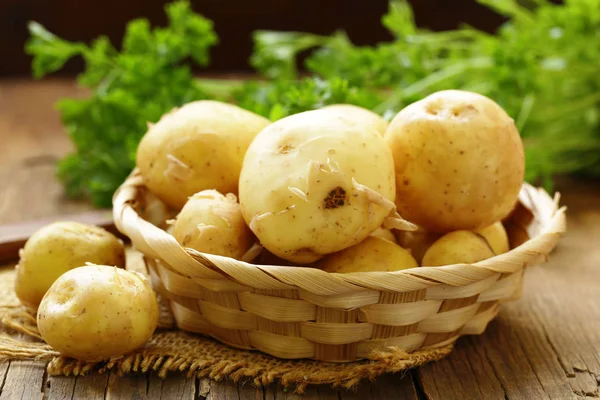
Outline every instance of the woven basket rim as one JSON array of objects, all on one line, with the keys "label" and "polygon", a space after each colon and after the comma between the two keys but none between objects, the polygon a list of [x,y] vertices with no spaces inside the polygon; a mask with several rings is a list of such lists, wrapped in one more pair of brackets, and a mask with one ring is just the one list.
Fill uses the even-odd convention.
[{"label": "woven basket rim", "polygon": [[[169,233],[145,220],[137,214],[133,206],[139,191],[145,184],[136,168],[116,192],[113,198],[113,216],[115,224],[121,233],[129,237],[134,245],[147,256],[161,258],[170,253],[174,254],[179,252],[178,256],[185,263],[196,263],[199,269],[203,267],[221,276],[213,276],[214,279],[227,279],[253,288],[253,275],[240,282],[240,276],[244,276],[243,271],[260,271],[271,279],[279,280],[286,286],[301,288],[284,278],[289,275],[291,281],[316,279],[327,276],[333,277],[345,286],[345,291],[341,288],[333,289],[332,294],[338,294],[369,290],[381,290],[381,285],[386,286],[386,279],[404,277],[416,284],[420,283],[426,287],[438,284],[446,284],[452,286],[462,286],[479,281],[495,273],[513,273],[531,263],[540,256],[546,256],[554,247],[558,239],[566,230],[566,207],[559,206],[560,194],[556,193],[552,198],[543,188],[535,188],[527,183],[523,184],[519,198],[520,202],[533,212],[535,221],[541,226],[536,235],[508,252],[473,264],[457,264],[441,266],[423,266],[395,271],[335,273],[328,273],[314,267],[298,266],[260,265],[237,260],[232,258],[208,254],[180,246]],[[190,269],[178,268],[172,265],[180,275],[189,276]],[[242,272],[234,277],[224,269],[234,269]],[[155,249],[148,246],[147,241],[160,244]],[[212,274],[205,271],[204,278]],[[187,254],[188,260],[184,260],[183,253]],[[373,281],[371,285],[366,283]]]}]

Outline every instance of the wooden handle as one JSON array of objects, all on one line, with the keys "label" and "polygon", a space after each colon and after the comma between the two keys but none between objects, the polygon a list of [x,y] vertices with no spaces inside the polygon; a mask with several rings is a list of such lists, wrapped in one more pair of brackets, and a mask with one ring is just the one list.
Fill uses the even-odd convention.
[{"label": "wooden handle", "polygon": [[18,259],[18,252],[33,233],[44,226],[57,221],[72,221],[99,226],[123,238],[123,237],[115,228],[112,218],[112,214],[110,210],[93,210],[77,214],[58,216],[49,218],[10,224],[0,225],[0,264],[7,263]]}]

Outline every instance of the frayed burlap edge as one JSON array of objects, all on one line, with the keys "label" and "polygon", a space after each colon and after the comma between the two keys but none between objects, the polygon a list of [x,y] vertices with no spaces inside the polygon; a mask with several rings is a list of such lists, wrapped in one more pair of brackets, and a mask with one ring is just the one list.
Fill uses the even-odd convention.
[{"label": "frayed burlap edge", "polygon": [[453,349],[451,345],[436,349],[407,353],[398,347],[375,352],[366,360],[349,363],[332,363],[309,360],[283,360],[257,352],[235,349],[211,339],[176,330],[157,330],[145,348],[124,357],[96,363],[85,362],[63,357],[40,340],[34,317],[21,307],[0,308],[4,331],[0,333],[0,360],[33,360],[48,361],[48,375],[80,376],[92,371],[103,373],[110,370],[118,375],[156,371],[160,377],[165,378],[169,372],[181,372],[188,377],[209,378],[214,380],[231,379],[236,382],[251,381],[259,387],[279,381],[284,387],[303,393],[308,384],[328,384],[334,387],[353,388],[364,379],[372,380],[385,373],[395,373],[443,358]]}]

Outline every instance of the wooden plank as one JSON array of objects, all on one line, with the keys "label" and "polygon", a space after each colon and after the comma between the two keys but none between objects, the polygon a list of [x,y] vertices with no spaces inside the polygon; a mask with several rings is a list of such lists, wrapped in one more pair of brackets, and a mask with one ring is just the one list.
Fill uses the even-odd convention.
[{"label": "wooden plank", "polygon": [[226,379],[219,382],[210,382],[210,388],[208,392],[205,396],[206,400],[216,400],[239,399],[238,389],[238,385],[234,382],[228,379]]},{"label": "wooden plank", "polygon": [[108,400],[133,399],[146,399],[150,398],[148,395],[148,390],[150,383],[148,375],[139,374],[131,375],[125,375],[120,377],[113,373],[111,373],[108,380],[108,384],[105,397]]},{"label": "wooden plank", "polygon": [[[73,395],[73,399],[100,400],[104,399],[108,384],[110,375],[110,372],[102,374],[95,372],[88,375],[77,377],[75,388]],[[50,397],[48,400],[52,400]]]},{"label": "wooden plank", "polygon": [[[189,379],[188,380],[184,374],[176,373],[172,373],[164,380],[160,378],[154,371],[151,375],[151,382],[158,380],[160,383],[160,399],[168,400],[170,399],[193,400],[196,396],[196,387],[194,378]],[[155,392],[151,383],[150,392],[151,393]]]},{"label": "wooden plank", "polygon": [[47,378],[44,388],[45,397],[50,400],[71,400],[75,398],[74,394],[77,381],[77,377],[68,376],[51,376]]},{"label": "wooden plank", "polygon": [[255,387],[251,381],[241,382],[237,384],[238,392],[239,399],[257,400],[263,400],[265,395],[262,387]]},{"label": "wooden plank", "polygon": [[0,397],[1,400],[8,399],[6,400],[22,399],[27,400],[42,399],[45,381],[45,371],[46,363],[37,361],[12,361],[8,369]]},{"label": "wooden plank", "polygon": [[469,339],[462,338],[448,358],[439,362],[428,364],[416,371],[417,376],[428,398],[437,399],[445,398],[449,399],[462,399],[474,396],[483,400],[504,399],[505,393],[500,383],[494,374],[493,369],[486,357],[482,352],[483,348]]},{"label": "wooden plank", "polygon": [[3,361],[5,362],[0,362],[0,394],[1,394],[6,381],[6,377],[10,366],[10,361]]}]

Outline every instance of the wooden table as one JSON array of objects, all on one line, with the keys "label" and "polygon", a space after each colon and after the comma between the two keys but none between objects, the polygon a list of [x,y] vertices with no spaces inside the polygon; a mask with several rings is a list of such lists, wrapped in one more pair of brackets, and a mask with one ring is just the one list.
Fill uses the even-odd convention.
[{"label": "wooden table", "polygon": [[[443,360],[403,374],[383,376],[375,382],[362,384],[356,392],[336,391],[326,387],[311,387],[304,398],[377,399],[565,399],[598,398],[600,381],[600,181],[565,181],[560,183],[564,203],[569,207],[568,218],[569,231],[553,254],[549,263],[527,270],[523,299],[504,306],[498,317],[482,336],[461,338],[452,354]],[[54,176],[54,161],[72,149],[52,105],[57,98],[85,94],[69,80],[50,80],[42,82],[0,80],[0,224],[63,215],[92,208],[88,203],[67,200]],[[93,399],[97,398],[126,399],[166,398],[201,399],[268,399],[297,398],[276,386],[258,390],[249,384],[216,383],[205,380],[188,380],[175,373],[163,381],[155,375],[118,377],[113,374],[93,375],[78,378],[46,376],[43,362],[13,362],[0,364],[0,399]]]}]

